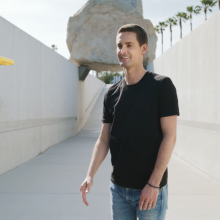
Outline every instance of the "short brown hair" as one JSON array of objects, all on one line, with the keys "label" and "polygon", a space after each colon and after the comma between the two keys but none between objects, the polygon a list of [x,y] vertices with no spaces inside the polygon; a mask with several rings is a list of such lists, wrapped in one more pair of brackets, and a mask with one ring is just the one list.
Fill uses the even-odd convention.
[{"label": "short brown hair", "polygon": [[128,24],[121,26],[118,31],[117,34],[117,35],[122,32],[132,32],[136,33],[137,38],[137,42],[138,41],[140,46],[141,46],[146,43],[147,45],[148,43],[148,37],[146,31],[140,26],[136,24]]}]

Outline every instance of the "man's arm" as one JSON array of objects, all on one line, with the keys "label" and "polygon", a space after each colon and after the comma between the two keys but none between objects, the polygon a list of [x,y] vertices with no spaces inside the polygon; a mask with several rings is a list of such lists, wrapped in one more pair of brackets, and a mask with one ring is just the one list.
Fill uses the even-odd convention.
[{"label": "man's arm", "polygon": [[88,169],[87,176],[89,176],[94,177],[94,176],[98,169],[101,164],[105,158],[109,150],[109,146],[110,130],[112,124],[108,123],[103,123],[102,126],[100,135],[98,139],[95,144],[92,155],[91,161]]},{"label": "man's arm", "polygon": [[155,186],[159,186],[160,182],[165,171],[172,154],[176,141],[176,135],[177,119],[177,115],[171,115],[173,116],[162,117],[160,118],[161,126],[163,134],[163,139],[160,146],[154,170],[149,180],[149,183]]},{"label": "man's arm", "polygon": [[98,139],[95,144],[93,151],[91,160],[86,177],[82,184],[81,183],[80,189],[82,196],[83,201],[87,206],[89,205],[86,199],[86,193],[88,193],[89,192],[91,187],[93,184],[93,178],[99,167],[105,158],[109,150],[109,149],[110,129],[112,124],[110,123],[103,123],[102,126],[99,138]]}]

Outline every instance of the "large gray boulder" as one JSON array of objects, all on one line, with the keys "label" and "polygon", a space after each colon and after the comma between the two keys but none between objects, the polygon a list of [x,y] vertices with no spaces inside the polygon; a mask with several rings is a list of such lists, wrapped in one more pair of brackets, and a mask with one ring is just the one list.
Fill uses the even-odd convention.
[{"label": "large gray boulder", "polygon": [[146,65],[154,60],[156,47],[157,37],[153,26],[150,20],[143,19],[142,0],[89,0],[74,16],[69,18],[67,33],[67,44],[70,54],[70,60],[79,66],[85,65],[92,70],[101,71],[121,71],[122,67],[119,65],[116,53],[116,35],[118,30],[122,25],[130,23],[135,23],[143,27],[146,31],[148,35],[148,50],[144,57],[144,65]]}]

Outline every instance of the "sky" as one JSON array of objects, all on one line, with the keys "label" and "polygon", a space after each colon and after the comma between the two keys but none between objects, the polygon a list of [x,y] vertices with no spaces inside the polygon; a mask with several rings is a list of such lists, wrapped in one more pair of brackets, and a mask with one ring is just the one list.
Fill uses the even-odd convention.
[{"label": "sky", "polygon": [[[53,44],[57,45],[58,49],[57,52],[69,60],[70,55],[66,44],[67,26],[68,21],[88,0],[14,0],[0,0],[0,16],[49,47]],[[143,6],[143,17],[150,20],[155,27],[160,22],[162,22],[173,16],[179,12],[186,12],[186,6],[201,5],[200,0],[153,0],[142,0]],[[201,15],[193,15],[193,30],[205,21],[205,16],[203,11],[201,11]],[[164,52],[170,48],[170,32],[168,27],[164,32],[163,49]],[[173,29],[173,45],[180,40],[180,27],[176,25]],[[161,35],[157,33],[158,37],[156,53],[156,58],[162,54],[161,39]],[[183,37],[190,33],[190,22],[183,23]],[[215,6],[212,13],[208,11],[207,18],[208,18],[218,11],[220,7]]]}]

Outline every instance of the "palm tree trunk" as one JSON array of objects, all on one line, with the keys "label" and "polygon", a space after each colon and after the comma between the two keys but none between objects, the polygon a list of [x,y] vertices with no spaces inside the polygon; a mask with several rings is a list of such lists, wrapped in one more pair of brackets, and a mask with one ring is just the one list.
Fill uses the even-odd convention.
[{"label": "palm tree trunk", "polygon": [[220,0],[218,1],[219,5],[219,10],[220,8]]},{"label": "palm tree trunk", "polygon": [[162,54],[163,52],[163,31],[161,31],[162,41]]},{"label": "palm tree trunk", "polygon": [[192,18],[190,18],[191,30],[192,32]]},{"label": "palm tree trunk", "polygon": [[207,15],[206,17],[207,12],[205,7],[204,11],[205,13],[205,20],[207,20]]},{"label": "palm tree trunk", "polygon": [[170,24],[170,45],[172,48],[172,26]]},{"label": "palm tree trunk", "polygon": [[180,37],[182,40],[182,23],[180,19]]}]

